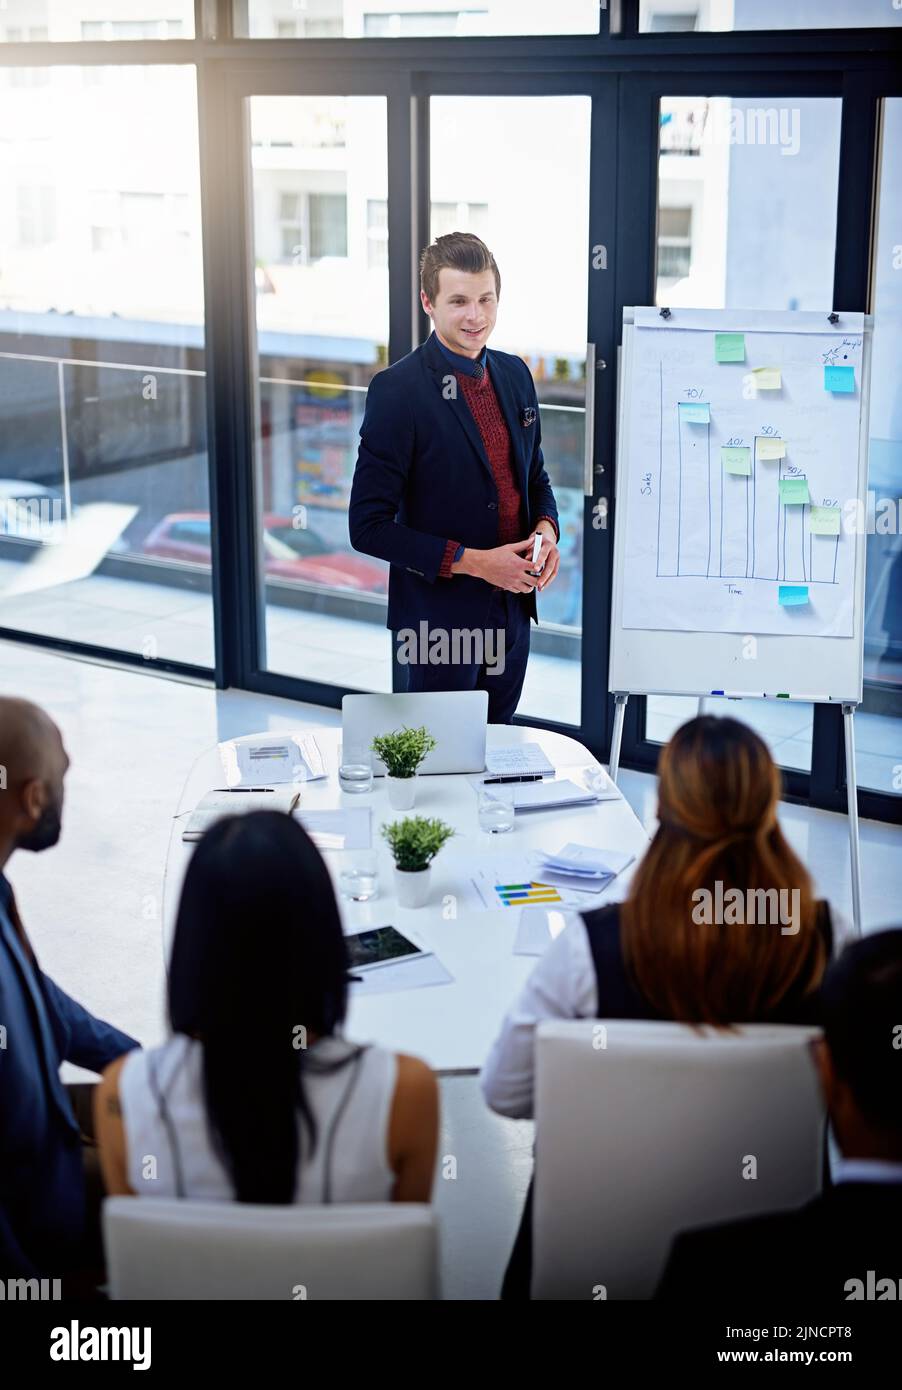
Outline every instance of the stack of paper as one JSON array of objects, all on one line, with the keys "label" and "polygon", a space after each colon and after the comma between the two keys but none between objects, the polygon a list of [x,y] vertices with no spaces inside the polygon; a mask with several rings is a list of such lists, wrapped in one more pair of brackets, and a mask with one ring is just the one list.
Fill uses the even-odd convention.
[{"label": "stack of paper", "polygon": [[327,776],[323,758],[314,735],[300,732],[292,732],[285,734],[257,734],[229,740],[219,744],[219,752],[228,786],[246,788],[315,780]]},{"label": "stack of paper", "polygon": [[544,853],[541,857],[540,871],[543,882],[562,887],[592,893],[602,892],[613,880],[636,857],[627,853],[612,851],[600,852],[592,847],[579,845],[571,842],[565,845],[561,851],[553,854]]},{"label": "stack of paper", "polygon": [[569,779],[517,783],[513,784],[513,803],[516,811],[545,810],[566,806],[591,804],[599,799],[596,793],[579,786]]},{"label": "stack of paper", "polygon": [[369,807],[352,807],[344,809],[299,809],[295,814],[319,850],[351,850],[368,849],[371,845],[371,812]]}]

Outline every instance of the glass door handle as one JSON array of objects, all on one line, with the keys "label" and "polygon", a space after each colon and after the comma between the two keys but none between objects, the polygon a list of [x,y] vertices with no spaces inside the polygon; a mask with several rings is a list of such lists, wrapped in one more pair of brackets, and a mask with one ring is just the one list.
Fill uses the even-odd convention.
[{"label": "glass door handle", "polygon": [[585,429],[584,454],[584,471],[583,484],[584,496],[589,497],[593,496],[595,483],[594,466],[594,434],[596,371],[596,345],[592,342],[587,342],[586,349]]}]

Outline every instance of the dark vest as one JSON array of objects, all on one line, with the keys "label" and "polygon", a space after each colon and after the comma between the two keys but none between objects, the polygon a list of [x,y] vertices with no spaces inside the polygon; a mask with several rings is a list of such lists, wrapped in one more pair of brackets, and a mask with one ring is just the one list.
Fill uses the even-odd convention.
[{"label": "dark vest", "polygon": [[[656,1020],[665,1018],[642,995],[628,973],[624,959],[620,933],[620,904],[613,903],[583,914],[595,970],[598,998],[597,1017]],[[778,1011],[767,1019],[736,1019],[735,1022],[762,1022],[804,1024],[816,1024],[820,1022],[817,991],[803,998],[801,990],[791,990],[783,1000]],[[817,927],[825,942],[829,959],[833,950],[833,934],[828,903],[821,901],[817,905]]]}]

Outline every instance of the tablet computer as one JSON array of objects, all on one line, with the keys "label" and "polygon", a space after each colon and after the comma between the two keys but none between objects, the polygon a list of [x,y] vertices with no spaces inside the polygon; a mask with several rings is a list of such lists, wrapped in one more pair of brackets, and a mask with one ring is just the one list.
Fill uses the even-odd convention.
[{"label": "tablet computer", "polygon": [[370,928],[346,937],[351,971],[358,972],[430,954],[422,949],[390,924],[375,928]]}]

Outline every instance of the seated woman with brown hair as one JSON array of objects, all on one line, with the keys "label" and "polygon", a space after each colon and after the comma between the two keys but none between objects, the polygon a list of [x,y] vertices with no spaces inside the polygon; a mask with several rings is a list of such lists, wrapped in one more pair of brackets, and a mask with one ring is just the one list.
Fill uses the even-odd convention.
[{"label": "seated woman with brown hair", "polygon": [[[787,842],[776,819],[782,780],[765,744],[751,728],[733,719],[701,715],[679,728],[659,759],[658,829],[633,878],[627,898],[575,917],[547,948],[507,1016],[482,1072],[482,1089],[490,1108],[507,1117],[526,1118],[533,1114],[535,1029],[545,1019],[590,1018],[656,1019],[725,1026],[745,1022],[813,1023],[818,1020],[818,988],[837,941],[850,935],[850,927],[815,898],[810,875]],[[531,1214],[528,1200],[503,1295],[528,1297],[528,1242]]]}]

